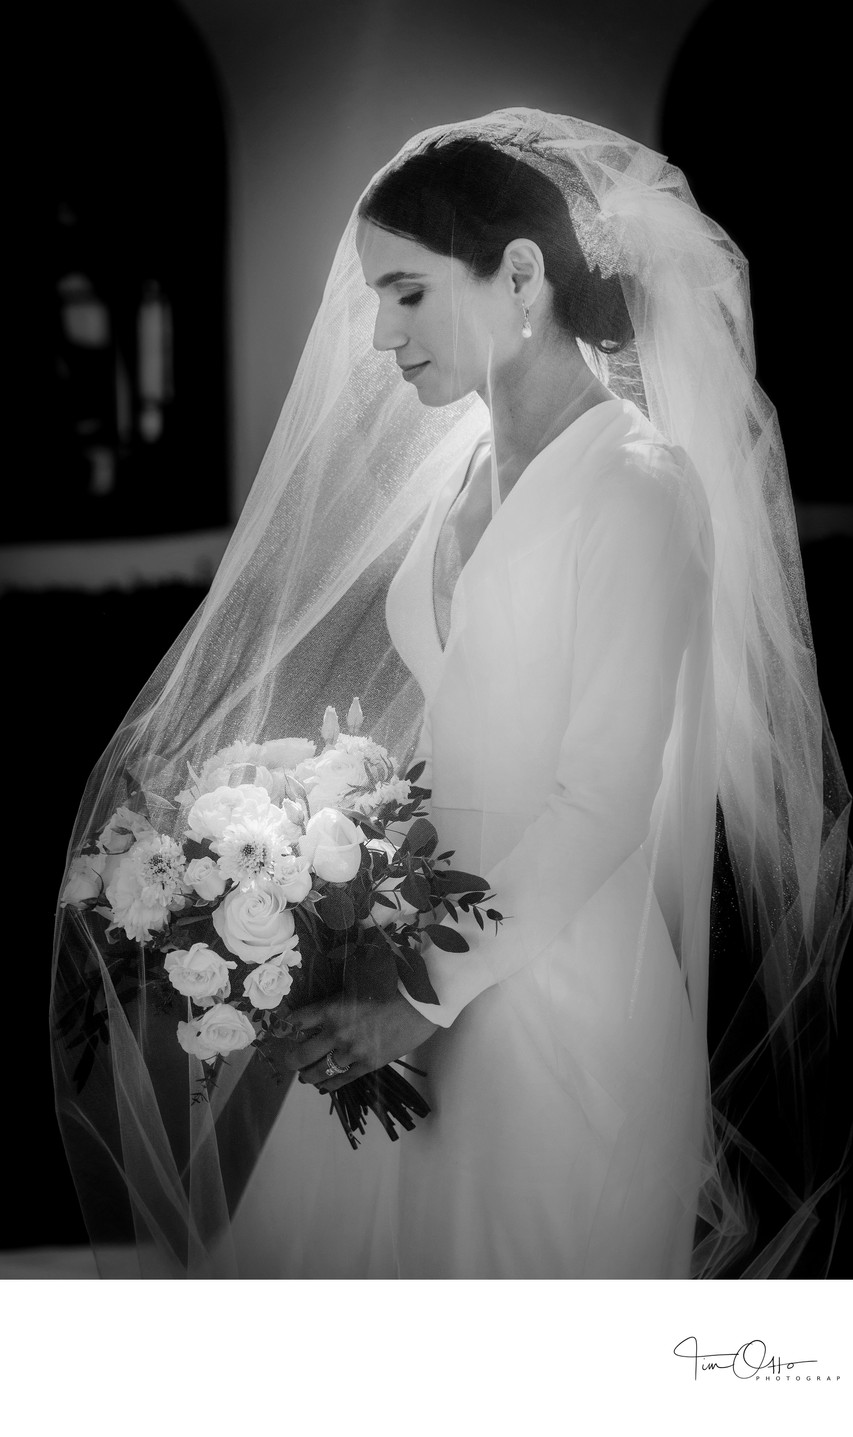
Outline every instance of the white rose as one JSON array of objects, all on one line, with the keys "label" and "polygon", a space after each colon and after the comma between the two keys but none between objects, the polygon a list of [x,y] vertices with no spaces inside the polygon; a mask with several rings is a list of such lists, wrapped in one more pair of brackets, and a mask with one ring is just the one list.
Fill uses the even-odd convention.
[{"label": "white rose", "polygon": [[[372,905],[368,917],[361,921],[361,926],[370,926],[385,927],[394,922],[403,922],[417,914],[419,910],[401,897],[397,890],[404,879],[400,877],[385,877],[373,891],[391,895],[399,907],[393,909],[378,903]],[[391,862],[396,852],[395,846],[388,839],[372,839],[367,843],[368,850],[384,852]]]},{"label": "white rose", "polygon": [[312,875],[308,858],[294,855],[283,855],[274,862],[274,885],[289,904],[296,905],[304,899],[312,888]]},{"label": "white rose", "polygon": [[359,870],[363,837],[359,828],[348,818],[333,808],[323,808],[310,819],[306,828],[306,832],[299,845],[302,856],[307,858],[317,876],[331,882],[344,883],[353,878]]},{"label": "white rose", "polygon": [[269,792],[263,787],[245,784],[232,787],[220,786],[198,798],[190,810],[187,820],[189,836],[198,841],[220,839],[228,825],[235,821],[262,821],[268,814],[271,804]]},{"label": "white rose", "polygon": [[273,888],[258,887],[247,890],[232,890],[212,914],[213,925],[228,949],[246,962],[260,964],[295,948],[297,944],[294,919],[287,907],[285,898]]},{"label": "white rose", "polygon": [[217,1055],[224,1054],[247,1047],[255,1040],[255,1030],[247,1015],[227,1004],[217,1004],[198,1018],[188,1022],[179,1022],[177,1029],[178,1042],[186,1052],[208,1062],[213,1061]]},{"label": "white rose", "polygon": [[203,857],[191,861],[187,866],[185,873],[186,881],[202,899],[208,900],[221,896],[228,882],[212,858],[208,857]]},{"label": "white rose", "polygon": [[290,954],[284,954],[275,959],[254,968],[244,981],[243,990],[244,995],[255,1008],[272,1008],[277,1006],[292,987],[293,976],[289,968],[301,964],[301,955],[296,952],[295,957]]},{"label": "white rose", "polygon": [[121,857],[101,853],[77,856],[72,862],[60,902],[61,906],[71,905],[80,906],[88,900],[100,897],[106,886],[111,881]]},{"label": "white rose", "polygon": [[165,967],[172,985],[178,992],[195,1000],[217,996],[221,999],[227,998],[230,992],[229,970],[237,967],[235,962],[226,960],[203,943],[196,943],[188,950],[176,950],[168,954],[165,960]]},{"label": "white rose", "polygon": [[113,855],[127,852],[135,841],[142,836],[149,835],[155,831],[149,819],[123,806],[117,809],[98,837],[97,844],[99,849]]}]

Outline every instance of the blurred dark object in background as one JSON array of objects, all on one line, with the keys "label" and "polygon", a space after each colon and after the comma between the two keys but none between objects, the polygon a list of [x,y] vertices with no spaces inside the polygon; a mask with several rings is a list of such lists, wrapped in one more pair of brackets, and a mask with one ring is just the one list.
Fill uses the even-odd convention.
[{"label": "blurred dark object in background", "polygon": [[226,149],[222,104],[208,53],[184,13],[169,0],[150,0],[141,8],[94,0],[73,7],[50,0],[38,10],[48,72],[39,84],[40,123],[29,182],[33,191],[31,243],[24,262],[32,267],[24,387],[33,404],[30,432],[34,482],[10,486],[3,516],[3,542],[108,538],[214,528],[228,522],[225,340],[226,264]]}]

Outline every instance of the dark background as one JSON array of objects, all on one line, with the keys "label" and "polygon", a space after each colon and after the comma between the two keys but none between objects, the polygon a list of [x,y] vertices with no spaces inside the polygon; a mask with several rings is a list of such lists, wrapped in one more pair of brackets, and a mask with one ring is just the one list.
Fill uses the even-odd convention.
[{"label": "dark background", "polygon": [[[765,7],[729,3],[636,6],[531,4],[521,39],[500,28],[502,4],[437,6],[434,24],[458,52],[476,57],[455,83],[424,65],[422,32],[390,7],[326,5],[327,19],[384,18],[369,53],[326,52],[350,82],[346,107],[316,91],[305,48],[322,34],[321,4],[310,19],[302,6],[213,2],[110,5],[88,2],[72,8],[51,4],[39,8],[52,53],[43,116],[26,190],[24,289],[32,299],[22,344],[23,402],[15,418],[39,452],[38,475],[24,472],[6,488],[0,601],[6,660],[17,700],[4,709],[6,755],[29,776],[27,795],[50,791],[49,822],[17,812],[14,833],[27,826],[27,865],[38,856],[38,878],[26,911],[26,963],[38,965],[39,981],[25,991],[28,1014],[46,1011],[52,914],[76,807],[87,776],[150,671],[198,604],[258,461],[312,317],[337,238],[363,182],[409,134],[429,124],[517,102],[586,116],[655,145],[686,172],[700,206],[729,231],[750,260],[760,382],[778,408],[801,530],[804,567],[824,699],[847,773],[853,772],[853,738],[844,686],[853,518],[822,372],[842,337],[815,239],[835,161],[813,134],[826,86],[827,59],[810,33],[758,24]],[[43,1028],[27,1017],[26,1043],[14,1054],[20,1091],[8,1106],[6,1209],[0,1244],[9,1248],[85,1242],[55,1123]],[[171,393],[162,403],[156,443],[143,437],[136,324],[152,283],[169,302]],[[109,344],[70,347],[61,322],[61,281],[82,272],[110,326]],[[814,1100],[826,1153],[837,1143],[851,1074],[838,1044]],[[312,273],[294,272],[283,240],[304,247],[303,231],[316,237]],[[116,413],[111,376],[124,365],[132,419]],[[287,140],[309,156],[296,188],[282,157]],[[99,493],[91,456],[95,448],[110,455],[111,488]],[[271,78],[269,56],[285,11],[291,36]],[[830,1216],[811,1253],[809,1276],[828,1259]],[[850,1273],[843,1240],[834,1253],[832,1276]],[[316,165],[335,148],[338,184]],[[842,974],[840,1012],[850,1014],[850,971]]]}]

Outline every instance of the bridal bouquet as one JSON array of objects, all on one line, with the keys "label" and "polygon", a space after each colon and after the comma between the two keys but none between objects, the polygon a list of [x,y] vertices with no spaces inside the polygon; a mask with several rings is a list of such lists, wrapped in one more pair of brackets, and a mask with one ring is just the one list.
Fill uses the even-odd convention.
[{"label": "bridal bouquet", "polygon": [[[106,965],[122,1004],[139,1001],[141,987],[151,988],[163,1012],[182,1004],[185,1015],[176,1025],[176,1042],[202,1062],[204,1075],[193,1099],[205,1101],[227,1054],[253,1046],[281,1081],[275,1043],[293,1032],[288,1018],[294,1009],[340,994],[359,1000],[389,1001],[400,981],[417,1002],[437,1002],[420,948],[425,936],[447,951],[467,952],[466,939],[439,918],[471,911],[482,929],[486,881],[448,867],[451,851],[435,856],[439,836],[420,806],[430,793],[417,785],[422,763],[401,777],[386,749],[359,733],[363,714],[355,699],[342,732],[334,708],[325,710],[320,753],[313,742],[290,737],[261,743],[239,742],[213,755],[174,798],[136,793],[72,861],[61,902],[96,915],[107,943],[122,951]],[[330,1099],[353,1147],[371,1109],[395,1140],[395,1122],[408,1129],[430,1111],[419,1092],[389,1065],[338,1088]],[[74,1077],[80,1090],[91,1072],[98,1043],[107,1038],[107,1014],[99,968],[81,982],[60,1026],[81,1054]],[[499,924],[503,915],[490,907],[484,917]]]}]

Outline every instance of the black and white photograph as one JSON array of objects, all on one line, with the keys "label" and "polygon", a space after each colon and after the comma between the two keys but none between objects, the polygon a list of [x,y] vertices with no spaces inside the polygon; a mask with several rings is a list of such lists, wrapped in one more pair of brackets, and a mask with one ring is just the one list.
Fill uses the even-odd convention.
[{"label": "black and white photograph", "polygon": [[850,662],[853,495],[843,459],[840,164],[826,110],[834,63],[823,8],[772,25],[757,0],[183,0],[47,0],[26,22],[41,98],[26,126],[20,208],[26,311],[20,401],[29,451],[6,485],[0,548],[9,780],[27,777],[10,829],[7,1063],[12,1063],[0,1256],[6,1363],[22,1433],[67,1419],[62,1384],[34,1406],[36,1332],[75,1384],[97,1339],[105,1394],[64,1422],[69,1432],[140,1431],[258,1419],[274,1435],[310,1422],[355,1433],[614,1432],[652,1410],[659,1431],[843,1430],[852,1373],[843,1338],[851,1275],[851,1007]]}]

